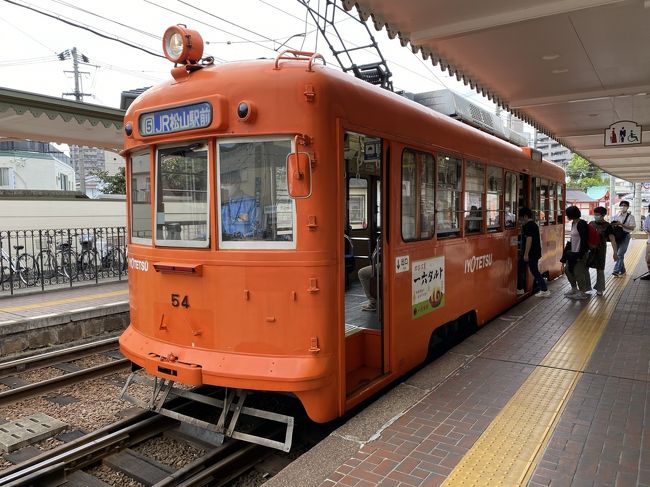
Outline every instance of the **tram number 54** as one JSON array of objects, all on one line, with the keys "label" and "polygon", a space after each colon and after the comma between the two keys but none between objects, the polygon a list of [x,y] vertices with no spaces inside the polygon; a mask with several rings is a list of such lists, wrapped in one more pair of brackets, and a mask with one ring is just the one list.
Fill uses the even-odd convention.
[{"label": "tram number 54", "polygon": [[190,306],[189,301],[189,297],[186,295],[182,297],[178,294],[172,293],[171,296],[171,304],[173,307],[177,307],[181,306],[185,308],[189,308]]}]

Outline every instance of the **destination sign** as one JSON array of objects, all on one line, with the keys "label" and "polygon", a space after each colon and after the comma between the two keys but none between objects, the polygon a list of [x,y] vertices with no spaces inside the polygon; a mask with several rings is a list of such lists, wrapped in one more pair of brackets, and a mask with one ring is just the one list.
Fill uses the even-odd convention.
[{"label": "destination sign", "polygon": [[208,127],[212,121],[212,106],[207,102],[203,102],[195,104],[171,108],[143,114],[139,116],[139,131],[142,136],[148,136],[172,133],[177,132]]}]

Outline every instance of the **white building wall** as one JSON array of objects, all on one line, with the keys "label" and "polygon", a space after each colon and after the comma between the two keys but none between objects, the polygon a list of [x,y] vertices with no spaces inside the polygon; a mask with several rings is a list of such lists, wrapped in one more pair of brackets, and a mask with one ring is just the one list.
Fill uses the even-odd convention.
[{"label": "white building wall", "polygon": [[0,199],[0,231],[13,230],[27,230],[73,228],[85,228],[126,226],[126,201],[84,200],[48,200]]},{"label": "white building wall", "polygon": [[13,189],[20,190],[24,189],[35,190],[60,190],[60,179],[57,179],[57,175],[63,174],[67,175],[70,181],[74,182],[74,170],[66,164],[53,158],[48,157],[44,158],[13,155],[0,155],[0,168],[8,168],[11,175],[10,180],[10,185],[3,185],[1,189]]},{"label": "white building wall", "polygon": [[123,157],[116,153],[108,151],[104,151],[105,163],[105,169],[109,175],[114,175],[118,173],[119,168],[125,166],[125,160]]}]

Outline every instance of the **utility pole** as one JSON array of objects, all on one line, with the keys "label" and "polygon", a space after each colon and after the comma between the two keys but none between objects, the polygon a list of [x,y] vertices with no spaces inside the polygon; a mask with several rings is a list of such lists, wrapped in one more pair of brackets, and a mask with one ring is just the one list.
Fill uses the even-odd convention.
[{"label": "utility pole", "polygon": [[[88,72],[83,72],[79,70],[79,57],[83,63],[88,63],[89,59],[85,55],[78,53],[77,48],[73,46],[72,50],[67,50],[58,54],[59,60],[72,59],[73,63],[73,71],[64,71],[64,73],[69,73],[73,74],[75,86],[74,92],[64,93],[61,96],[74,96],[77,102],[83,102],[83,96],[92,96],[82,92],[81,74],[91,74]],[[79,166],[80,189],[82,193],[86,194],[85,173],[85,166],[83,154],[80,147],[78,151],[79,156],[78,160]]]}]

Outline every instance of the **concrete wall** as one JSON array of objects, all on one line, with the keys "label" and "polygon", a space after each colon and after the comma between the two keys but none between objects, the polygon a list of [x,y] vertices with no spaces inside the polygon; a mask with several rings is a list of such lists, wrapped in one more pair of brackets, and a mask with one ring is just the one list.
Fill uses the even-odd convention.
[{"label": "concrete wall", "polygon": [[103,227],[126,226],[126,201],[75,199],[40,199],[0,199],[0,231],[13,230],[83,228]]}]

